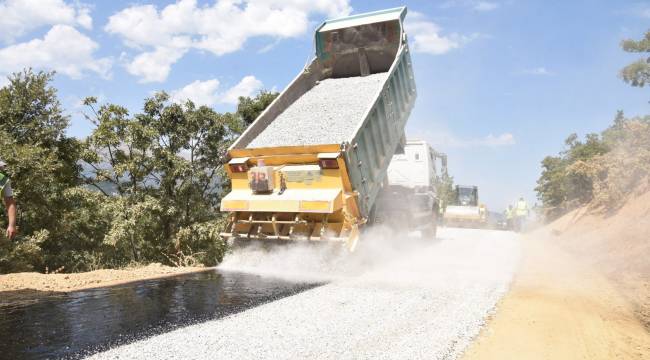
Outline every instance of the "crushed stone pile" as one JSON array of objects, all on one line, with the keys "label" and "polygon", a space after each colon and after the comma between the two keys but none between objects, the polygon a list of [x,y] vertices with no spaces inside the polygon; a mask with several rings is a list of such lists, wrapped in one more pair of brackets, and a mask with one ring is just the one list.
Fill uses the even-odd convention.
[{"label": "crushed stone pile", "polygon": [[327,144],[336,144],[348,140],[353,134],[366,110],[371,107],[377,93],[387,77],[387,73],[378,73],[363,77],[333,78],[323,80],[299,98],[277,117],[273,122],[248,144],[247,148]]}]

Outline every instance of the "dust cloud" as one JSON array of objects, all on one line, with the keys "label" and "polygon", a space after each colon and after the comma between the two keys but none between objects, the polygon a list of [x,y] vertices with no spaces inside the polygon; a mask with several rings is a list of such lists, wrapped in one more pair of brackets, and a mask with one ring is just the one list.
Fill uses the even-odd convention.
[{"label": "dust cloud", "polygon": [[350,253],[341,242],[315,242],[299,241],[275,242],[269,243],[262,241],[240,241],[224,259],[218,268],[229,271],[248,272],[266,276],[270,276],[292,281],[328,281],[339,280],[359,275],[391,261],[405,253],[413,251],[424,243],[431,243],[437,240],[419,238],[418,234],[398,234],[390,228],[383,226],[376,226],[365,232],[362,236],[355,252]]},{"label": "dust cloud", "polygon": [[152,358],[215,358],[258,359],[262,358],[403,359],[427,358],[432,359],[456,359],[477,335],[497,303],[507,290],[518,263],[520,245],[517,234],[502,231],[442,228],[437,240],[421,238],[415,234],[394,234],[380,226],[365,232],[355,253],[333,251],[329,248],[310,247],[303,243],[291,243],[266,249],[262,246],[244,247],[227,256],[221,267],[298,280],[326,280],[327,284],[218,320],[202,323],[121,347],[96,355],[95,359],[131,358],[151,354]]},{"label": "dust cloud", "polygon": [[[425,238],[418,232],[404,233],[400,234],[386,226],[375,226],[363,234],[355,252],[350,253],[338,243],[308,243],[299,241],[269,245],[259,242],[252,242],[233,249],[219,266],[222,270],[246,272],[300,282],[327,282],[362,278],[369,283],[381,282],[395,286],[434,286],[450,281],[447,273],[439,271],[441,267],[447,266],[453,270],[454,276],[451,280],[463,282],[484,280],[495,274],[501,277],[502,267],[508,267],[507,273],[513,271],[513,258],[518,259],[518,245],[514,239],[518,236],[512,232],[485,230],[443,228],[436,239]],[[479,271],[472,264],[485,262],[485,257],[489,257],[494,271]],[[494,249],[477,242],[495,243]],[[508,258],[504,263],[498,260],[503,257]],[[502,243],[508,248],[504,253]]]}]

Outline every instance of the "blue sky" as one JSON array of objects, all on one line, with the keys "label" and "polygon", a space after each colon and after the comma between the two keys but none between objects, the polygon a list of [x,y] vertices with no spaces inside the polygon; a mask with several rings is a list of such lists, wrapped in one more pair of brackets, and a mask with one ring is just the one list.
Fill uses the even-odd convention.
[{"label": "blue sky", "polygon": [[312,30],[325,18],[404,5],[409,8],[406,27],[409,36],[419,97],[406,129],[409,137],[429,140],[437,150],[448,153],[450,170],[457,183],[478,185],[482,200],[492,209],[499,210],[522,194],[533,203],[535,182],[539,175],[541,158],[559,152],[567,135],[600,131],[608,126],[619,108],[629,115],[650,114],[650,91],[629,87],[617,77],[619,69],[639,56],[622,52],[618,44],[625,38],[640,38],[650,27],[650,2],[635,1],[449,0],[436,1],[260,0],[238,1],[103,1],[98,3],[58,0],[0,1],[0,76],[27,66],[59,72],[54,83],[73,122],[69,134],[82,137],[90,133],[92,126],[81,117],[80,99],[93,94],[103,102],[122,104],[137,113],[146,97],[156,90],[166,90],[178,99],[191,98],[221,111],[233,110],[236,96],[253,94],[261,88],[281,90],[299,72],[312,53]]}]

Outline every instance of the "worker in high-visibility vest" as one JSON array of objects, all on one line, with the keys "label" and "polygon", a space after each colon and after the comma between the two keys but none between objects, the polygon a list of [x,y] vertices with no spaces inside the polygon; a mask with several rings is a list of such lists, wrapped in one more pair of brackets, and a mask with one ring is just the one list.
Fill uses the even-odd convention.
[{"label": "worker in high-visibility vest", "polygon": [[508,205],[508,208],[506,208],[505,213],[507,228],[508,230],[512,230],[513,228],[513,224],[514,210],[512,205]]},{"label": "worker in high-visibility vest", "polygon": [[439,199],[438,206],[438,212],[437,217],[438,215],[437,221],[440,226],[443,226],[444,224],[445,203],[444,199]]},{"label": "worker in high-visibility vest", "polygon": [[521,197],[518,201],[514,210],[515,210],[515,217],[516,229],[517,231],[521,231],[524,223],[529,214],[529,209],[527,204],[523,197]]},{"label": "worker in high-visibility vest", "polygon": [[7,210],[8,224],[6,231],[6,236],[9,240],[16,236],[17,231],[16,226],[16,203],[13,197],[13,192],[11,187],[11,183],[9,178],[6,174],[5,169],[6,163],[0,159],[0,192],[4,201],[5,206]]}]

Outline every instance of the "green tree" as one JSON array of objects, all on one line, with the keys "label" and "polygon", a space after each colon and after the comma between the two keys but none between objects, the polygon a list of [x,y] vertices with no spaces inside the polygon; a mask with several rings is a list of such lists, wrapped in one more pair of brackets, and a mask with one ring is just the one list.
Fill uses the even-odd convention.
[{"label": "green tree", "polygon": [[220,114],[205,106],[197,107],[191,102],[177,104],[170,102],[168,94],[159,93],[146,100],[142,112],[132,115],[126,108],[112,104],[98,105],[96,99],[91,97],[84,101],[90,113],[87,117],[96,127],[84,142],[64,135],[70,121],[63,113],[56,91],[50,84],[53,74],[27,70],[10,77],[9,85],[0,89],[0,157],[8,163],[8,170],[19,206],[19,235],[13,242],[0,237],[0,272],[56,269],[65,265],[65,271],[80,271],[106,267],[118,267],[133,262],[165,262],[176,265],[215,264],[220,261],[225,251],[225,245],[218,236],[223,220],[217,206],[228,185],[224,170],[227,148],[246,127],[272,100],[276,95],[264,91],[254,98],[242,98],[237,112]]},{"label": "green tree", "polygon": [[[628,65],[621,70],[620,75],[624,81],[633,86],[643,87],[650,82],[650,57],[642,58]],[[629,39],[622,41],[621,45],[624,51],[634,53],[650,53],[650,31],[647,31],[643,39],[637,41]]]},{"label": "green tree", "polygon": [[436,178],[436,184],[435,182],[437,196],[441,200],[444,207],[454,203],[455,199],[455,195],[453,179],[446,171]]},{"label": "green tree", "polygon": [[[542,173],[537,183],[536,191],[546,210],[547,217],[556,217],[571,209],[588,203],[592,205],[611,209],[621,204],[641,184],[648,181],[650,174],[650,117],[625,118],[623,111],[618,111],[611,126],[599,134],[588,134],[583,142],[574,133],[565,140],[566,149],[557,156],[546,157],[542,162]],[[643,87],[650,82],[650,57],[645,57],[625,67],[619,72],[623,80],[633,86]],[[640,40],[624,40],[621,44],[624,51],[635,53],[650,53],[650,31]]]},{"label": "green tree", "polygon": [[221,260],[223,245],[216,232],[206,230],[211,224],[214,228],[221,218],[217,207],[222,194],[227,147],[234,137],[235,131],[244,128],[240,120],[232,114],[220,114],[205,106],[197,107],[190,101],[183,104],[170,103],[168,94],[161,92],[145,100],[144,111],[131,117],[127,110],[117,105],[103,105],[96,109],[96,98],[87,98],[86,103],[94,114],[90,117],[96,127],[88,141],[89,151],[85,159],[93,170],[90,177],[98,189],[107,182],[113,185],[120,197],[114,205],[120,216],[115,218],[114,228],[110,230],[109,242],[129,255],[130,259],[136,261],[149,260],[164,261],[193,253],[200,254],[198,261],[212,265]]},{"label": "green tree", "polygon": [[60,221],[69,207],[65,195],[66,190],[79,184],[79,173],[81,169],[77,163],[81,153],[81,144],[75,139],[67,137],[65,133],[69,120],[63,113],[54,88],[49,85],[54,73],[35,73],[29,70],[9,76],[9,84],[0,90],[0,156],[8,164],[7,168],[19,207],[18,219],[19,235],[14,241],[0,240],[0,271],[41,269],[57,255],[60,251],[65,238],[65,224]]},{"label": "green tree", "polygon": [[239,97],[239,102],[237,108],[237,116],[241,118],[244,126],[250,125],[275,99],[280,94],[276,92],[262,91],[253,98],[249,97]]},{"label": "green tree", "polygon": [[571,134],[565,141],[565,149],[557,156],[548,156],[541,161],[542,172],[535,189],[547,212],[547,216],[554,217],[560,215],[568,210],[587,203],[592,200],[594,187],[593,167],[589,165],[592,160],[609,151],[608,147],[599,134],[587,134],[584,141],[579,140],[577,134]]}]

